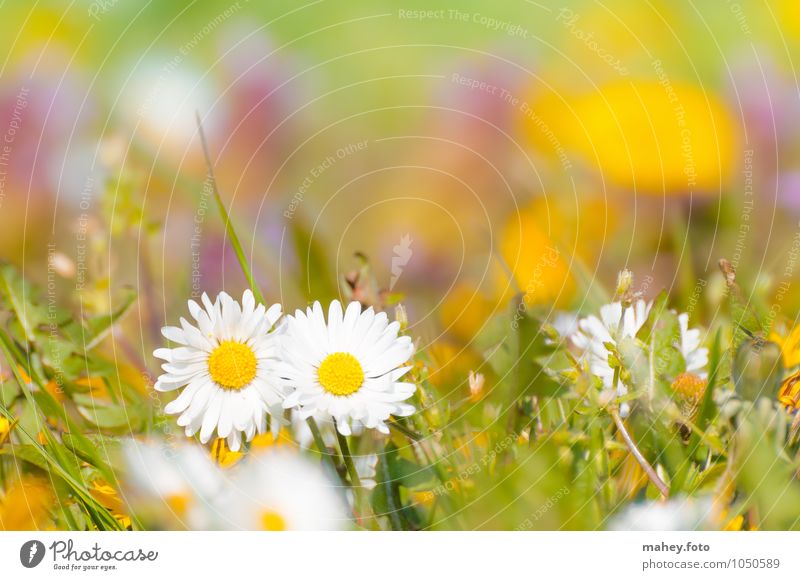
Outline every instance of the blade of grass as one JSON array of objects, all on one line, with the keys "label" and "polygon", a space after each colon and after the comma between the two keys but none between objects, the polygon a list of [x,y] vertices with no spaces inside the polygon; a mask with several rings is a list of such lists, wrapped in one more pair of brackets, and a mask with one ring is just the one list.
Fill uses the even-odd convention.
[{"label": "blade of grass", "polygon": [[[34,447],[61,478],[68,484],[83,503],[93,521],[100,526],[108,524],[104,529],[121,530],[119,522],[98,502],[91,495],[64,464],[68,461],[61,453],[60,444],[53,436],[49,428],[45,427],[42,431],[47,439],[49,445],[57,457],[53,456],[39,441],[37,437],[30,434],[18,424],[15,432],[21,434]],[[21,375],[12,349],[9,343],[10,339],[4,331],[0,331],[0,347],[28,403],[34,409],[38,425],[45,425],[41,412],[29,388],[28,384]],[[10,421],[14,420],[13,416],[4,405],[0,405],[0,413]]]},{"label": "blade of grass", "polygon": [[333,472],[339,474],[343,484],[348,485],[347,481],[345,477],[337,467],[335,456],[329,453],[318,425],[313,417],[306,418],[306,421],[312,435],[315,444],[323,458],[328,462]]},{"label": "blade of grass", "polygon": [[264,303],[264,298],[257,284],[253,275],[252,270],[243,250],[239,239],[218,189],[213,166],[209,152],[206,138],[202,125],[202,121],[199,112],[196,112],[196,120],[200,139],[207,168],[207,179],[210,186],[220,213],[225,223],[226,232],[230,240],[238,261],[247,280],[249,286],[258,302]]}]

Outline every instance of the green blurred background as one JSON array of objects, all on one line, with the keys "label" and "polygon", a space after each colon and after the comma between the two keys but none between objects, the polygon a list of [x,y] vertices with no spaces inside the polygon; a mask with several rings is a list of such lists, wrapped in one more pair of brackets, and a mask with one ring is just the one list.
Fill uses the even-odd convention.
[{"label": "green blurred background", "polygon": [[97,0],[93,2],[6,2],[0,7],[4,61],[0,70],[0,132],[7,143],[0,206],[0,256],[21,266],[26,276],[44,283],[48,262],[64,279],[58,290],[102,311],[113,299],[113,290],[129,283],[151,302],[136,319],[141,327],[158,328],[186,298],[202,290],[239,292],[245,285],[212,202],[203,192],[204,165],[194,118],[196,110],[203,119],[222,194],[266,294],[290,308],[340,293],[342,277],[359,266],[355,251],[368,256],[380,288],[403,296],[416,332],[429,341],[467,342],[490,313],[502,308],[517,289],[532,303],[583,310],[592,284],[611,284],[622,267],[632,268],[646,296],[666,287],[686,306],[697,280],[717,285],[716,260],[728,256],[748,282],[794,279],[792,251],[800,208],[798,85],[794,65],[800,34],[800,9],[794,0],[724,2],[440,2],[332,1],[144,2]]}]

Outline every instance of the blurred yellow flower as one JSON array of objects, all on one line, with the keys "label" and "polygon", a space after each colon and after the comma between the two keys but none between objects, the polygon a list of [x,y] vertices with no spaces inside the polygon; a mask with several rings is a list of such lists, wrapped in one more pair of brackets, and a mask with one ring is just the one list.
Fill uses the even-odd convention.
[{"label": "blurred yellow flower", "polygon": [[800,38],[800,4],[795,0],[776,0],[776,12],[780,22],[780,30],[784,31],[795,38]]},{"label": "blurred yellow flower", "polygon": [[[783,335],[773,330],[769,336],[768,340],[780,346],[783,363],[785,368],[790,369],[800,365],[800,326],[796,326]],[[800,409],[800,373],[794,373],[785,378],[781,386],[777,397],[778,401],[788,409]]]},{"label": "blurred yellow flower", "polygon": [[46,383],[44,388],[57,402],[61,403],[65,400],[63,387],[60,386],[56,381],[52,379]]},{"label": "blurred yellow flower", "polygon": [[730,520],[722,529],[725,531],[742,531],[744,523],[744,515],[738,515]]},{"label": "blurred yellow flower", "polygon": [[49,527],[49,510],[55,499],[52,489],[44,480],[31,476],[22,476],[24,477],[11,485],[0,502],[0,530],[8,531],[15,530],[41,530]]},{"label": "blurred yellow flower", "polygon": [[264,449],[275,446],[289,446],[296,447],[297,445],[292,438],[291,433],[287,430],[281,427],[276,436],[271,431],[261,434],[255,436],[252,441],[250,446],[251,450]]},{"label": "blurred yellow flower", "polygon": [[244,452],[231,451],[226,442],[226,438],[216,438],[211,445],[211,456],[216,464],[223,468],[228,468],[234,465],[244,456]]},{"label": "blurred yellow flower", "polygon": [[563,254],[543,228],[538,205],[534,204],[511,216],[502,232],[500,243],[500,254],[513,275],[514,285],[509,285],[506,274],[500,284],[500,293],[506,300],[515,294],[517,288],[523,293],[525,302],[528,306],[540,304],[557,304],[563,306],[569,303],[575,293],[575,283],[569,268],[569,257]]},{"label": "blurred yellow flower", "polygon": [[104,507],[122,524],[123,528],[131,528],[131,519],[126,512],[125,506],[115,488],[102,479],[96,479],[92,481],[92,485],[89,491],[92,496]]},{"label": "blurred yellow flower", "polygon": [[566,97],[561,93],[543,94],[532,106],[531,113],[524,116],[524,128],[534,146],[545,152],[554,153],[570,164],[579,160],[597,169],[603,179],[619,186],[653,194],[693,192],[718,192],[724,179],[730,175],[733,164],[735,133],[734,122],[726,106],[715,96],[702,88],[672,80],[660,65],[655,67],[656,80],[614,81],[601,86],[597,91]]},{"label": "blurred yellow flower", "polygon": [[800,325],[795,327],[784,336],[774,331],[770,333],[768,340],[780,346],[785,368],[791,368],[800,365]]},{"label": "blurred yellow flower", "polygon": [[10,435],[11,430],[13,427],[12,423],[5,417],[0,417],[0,445],[3,445],[8,439]]},{"label": "blurred yellow flower", "polygon": [[428,507],[432,505],[436,498],[436,494],[432,491],[428,490],[421,491],[415,491],[411,492],[412,502],[417,505],[422,505]]},{"label": "blurred yellow flower", "polygon": [[443,302],[439,310],[439,314],[443,329],[462,341],[466,343],[470,343],[492,314],[500,309],[496,301],[492,301],[472,285],[464,283],[459,283],[450,292]]},{"label": "blurred yellow flower", "polygon": [[440,340],[429,346],[428,353],[432,360],[429,377],[429,381],[438,388],[453,387],[460,384],[464,386],[464,392],[468,392],[468,376],[470,371],[484,366],[479,356],[469,348],[461,346],[447,340]]},{"label": "blurred yellow flower", "polygon": [[641,489],[645,488],[649,482],[649,479],[634,456],[628,453],[624,455],[620,466],[620,470],[616,480],[618,492],[624,497],[629,500],[635,498]]}]

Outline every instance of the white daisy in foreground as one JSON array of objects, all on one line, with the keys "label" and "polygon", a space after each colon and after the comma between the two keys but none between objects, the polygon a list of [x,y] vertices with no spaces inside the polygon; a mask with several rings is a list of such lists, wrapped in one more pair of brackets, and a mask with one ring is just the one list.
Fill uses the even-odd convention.
[{"label": "white daisy in foreground", "polygon": [[[610,352],[606,345],[610,344],[616,346],[622,339],[635,337],[648,319],[652,304],[639,299],[624,310],[620,301],[603,306],[600,311],[600,318],[591,315],[579,321],[577,331],[572,334],[572,342],[581,350],[589,365],[590,372],[601,379],[605,387],[611,389],[614,385],[614,370],[609,363]],[[701,346],[700,330],[688,328],[688,314],[684,313],[678,316],[680,331],[679,343],[675,345],[681,353],[684,359],[686,373],[693,373],[703,380],[706,375],[704,370],[708,360],[708,350]],[[629,404],[623,403],[620,407],[620,414],[624,417],[629,413]],[[617,386],[617,395],[627,394],[627,388],[620,382]]]},{"label": "white daisy in foreground", "polygon": [[716,523],[717,519],[711,498],[694,499],[683,497],[670,499],[666,502],[651,501],[629,505],[612,519],[609,525],[609,530],[620,531],[680,531],[711,530],[718,529]]},{"label": "white daisy in foreground", "polygon": [[124,497],[139,518],[151,528],[160,529],[209,529],[213,518],[209,500],[219,494],[223,485],[223,480],[218,469],[200,446],[187,444],[171,447],[160,441],[140,441],[129,439],[122,444],[123,456],[125,462]]},{"label": "white daisy in foreground", "polygon": [[180,414],[177,422],[190,437],[199,431],[202,444],[208,442],[216,430],[219,438],[226,438],[231,451],[240,450],[242,433],[249,442],[256,432],[262,433],[266,426],[266,416],[272,408],[280,409],[282,393],[274,371],[278,361],[278,331],[271,331],[281,315],[281,306],[276,304],[267,309],[262,305],[256,306],[252,291],[246,290],[241,305],[222,291],[213,304],[204,292],[202,299],[203,307],[190,300],[188,306],[197,327],[181,318],[181,327],[165,327],[162,331],[164,337],[182,346],[157,349],[153,355],[166,361],[161,367],[165,371],[154,384],[157,391],[170,391],[185,387],[178,397],[165,407],[166,414]]},{"label": "white daisy in foreground", "polygon": [[391,415],[408,416],[414,412],[414,406],[402,402],[414,395],[415,384],[399,381],[412,367],[403,365],[409,361],[415,349],[409,336],[398,336],[400,326],[398,322],[389,323],[386,313],[375,313],[371,307],[362,312],[359,302],[351,302],[344,313],[340,303],[336,300],[331,303],[326,322],[321,305],[317,302],[305,312],[298,310],[294,316],[287,316],[286,332],[282,339],[282,360],[280,373],[289,392],[283,404],[285,408],[299,407],[301,418],[329,415],[334,418],[341,434],[348,435],[360,427],[373,428],[388,434],[389,430],[385,422]]},{"label": "white daisy in foreground", "polygon": [[349,528],[350,522],[343,495],[338,483],[327,473],[321,465],[293,452],[275,449],[250,455],[232,470],[224,493],[219,496],[215,504],[218,521],[215,527],[224,529],[280,531],[297,530],[339,530]]}]

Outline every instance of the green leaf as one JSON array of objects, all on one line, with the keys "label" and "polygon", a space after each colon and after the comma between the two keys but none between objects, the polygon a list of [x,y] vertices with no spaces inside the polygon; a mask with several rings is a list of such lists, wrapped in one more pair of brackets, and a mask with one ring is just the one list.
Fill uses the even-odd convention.
[{"label": "green leaf", "polygon": [[727,302],[730,318],[734,327],[732,347],[734,351],[739,347],[741,343],[749,339],[763,338],[766,329],[756,313],[753,303],[741,290],[736,280],[736,274],[731,264],[726,260],[720,260],[719,264],[725,278],[727,287]]},{"label": "green leaf", "polygon": [[265,302],[264,298],[256,281],[249,262],[244,252],[233,224],[220,194],[215,176],[213,164],[209,153],[208,146],[199,113],[197,113],[196,118],[198,129],[204,156],[207,167],[207,181],[211,186],[216,204],[224,223],[227,235],[233,248],[238,261],[257,302],[261,303]]},{"label": "green leaf", "polygon": [[76,404],[81,415],[93,424],[101,428],[113,429],[124,427],[130,427],[131,430],[135,430],[137,425],[141,425],[141,417],[136,406],[132,405],[123,406],[100,400],[92,395],[80,394],[74,394],[73,399]]},{"label": "green leaf", "polygon": [[19,324],[26,340],[33,343],[36,339],[35,332],[38,325],[44,323],[46,316],[45,312],[37,303],[34,297],[35,293],[31,285],[22,279],[15,268],[7,263],[0,267],[0,293],[7,308],[15,314],[16,320]]},{"label": "green leaf", "polygon": [[130,287],[123,288],[123,296],[121,300],[121,304],[114,310],[107,314],[91,318],[86,321],[87,333],[83,338],[84,342],[84,351],[89,351],[102,341],[111,329],[113,324],[119,323],[120,321],[129,310],[136,300],[137,295],[134,289]]},{"label": "green leaf", "polygon": [[717,413],[717,409],[714,400],[714,391],[721,380],[720,374],[721,370],[721,361],[723,353],[721,343],[721,329],[717,329],[709,353],[709,367],[708,380],[702,403],[700,404],[696,422],[700,429],[704,431],[708,428],[713,418]]},{"label": "green leaf", "polygon": [[401,466],[399,468],[399,454],[398,449],[394,443],[390,441],[385,447],[376,467],[376,487],[372,495],[372,507],[377,517],[383,515],[388,517],[393,530],[406,530],[410,527],[407,520],[402,513],[403,509],[399,490],[402,480]]},{"label": "green leaf", "polygon": [[0,449],[0,455],[12,457],[31,464],[46,471],[49,471],[49,464],[36,447],[29,444],[17,444],[12,446],[6,446]]},{"label": "green leaf", "polygon": [[759,397],[776,398],[782,382],[783,368],[781,349],[777,344],[757,339],[746,338],[737,347],[732,367],[734,386],[737,393],[745,400],[754,401]]},{"label": "green leaf", "polygon": [[[796,466],[786,460],[783,450],[773,436],[774,415],[767,413],[753,407],[743,417],[736,435],[736,455],[742,459],[736,473],[736,480],[750,502],[755,505],[759,516],[762,520],[759,527],[765,530],[796,530],[800,528],[800,520],[797,516],[800,511],[800,485],[796,478]],[[776,411],[786,417],[780,408]]]}]

